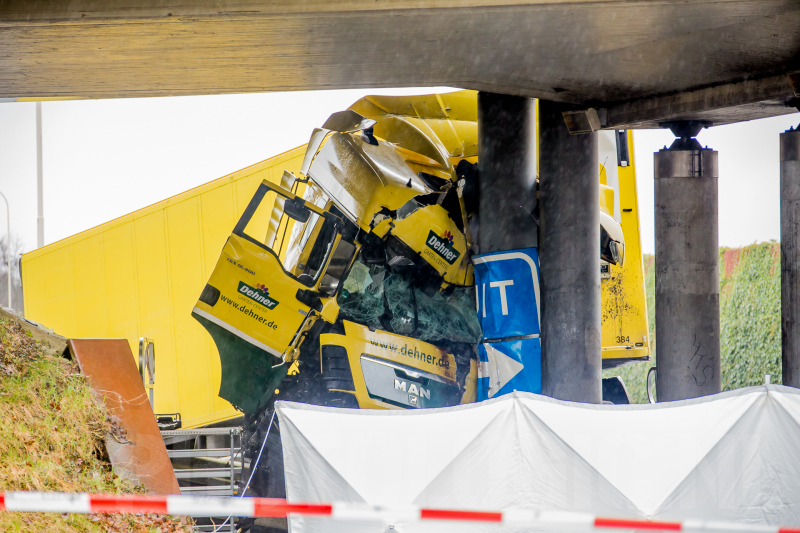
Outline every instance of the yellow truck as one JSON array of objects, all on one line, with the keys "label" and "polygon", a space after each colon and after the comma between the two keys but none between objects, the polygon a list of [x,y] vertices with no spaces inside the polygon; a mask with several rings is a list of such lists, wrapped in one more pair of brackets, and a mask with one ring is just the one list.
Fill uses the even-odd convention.
[{"label": "yellow truck", "polygon": [[[267,410],[276,398],[362,408],[412,408],[449,406],[495,395],[516,386],[508,379],[496,388],[489,384],[502,377],[490,349],[481,357],[481,305],[475,295],[475,264],[479,256],[472,235],[478,224],[478,196],[476,93],[467,91],[448,94],[397,98],[364,98],[345,111],[335,113],[311,135],[299,173],[283,172],[280,185],[264,179],[236,225],[191,314],[211,333],[223,362],[220,395],[251,416]],[[625,216],[629,237],[616,217],[619,194],[626,215],[637,206],[629,153],[614,169],[616,188],[609,185],[608,158],[601,170],[600,243],[606,311],[603,326],[603,360],[606,367],[647,358],[647,331],[637,221]],[[626,133],[609,132],[615,136],[614,163],[622,159],[618,147],[631,151]],[[511,363],[519,374],[527,364],[519,358]],[[627,271],[624,260],[626,244],[631,257]],[[529,349],[538,349],[538,337]],[[538,315],[538,304],[529,319]]]},{"label": "yellow truck", "polygon": [[[515,390],[541,392],[537,249],[480,255],[472,235],[479,230],[476,93],[467,91],[447,94],[396,98],[368,97],[333,115],[311,134],[299,172],[284,170],[280,183],[263,180],[236,224],[191,314],[209,333],[219,350],[222,374],[219,394],[245,413],[245,455],[252,466],[263,455],[251,491],[267,497],[284,495],[279,428],[267,435],[274,403],[278,399],[349,408],[408,409],[451,406],[486,399]],[[602,132],[600,182],[600,255],[603,298],[603,366],[607,368],[647,358],[649,353],[631,140],[627,132]],[[531,267],[526,275],[534,302],[519,316],[532,333],[499,340],[487,319],[486,290],[486,263],[519,259]],[[502,289],[502,315],[514,315],[508,280],[487,285]]]},{"label": "yellow truck", "polygon": [[[473,244],[470,227],[475,215],[474,187],[477,156],[477,105],[474,91],[438,95],[364,98],[314,132],[308,146],[291,151],[116,220],[22,256],[26,316],[70,337],[126,337],[136,352],[140,338],[154,341],[159,368],[154,388],[154,411],[179,414],[184,427],[210,425],[246,413],[259,420],[274,400],[287,398],[321,404],[385,408],[404,408],[446,405],[477,399],[479,381],[488,377],[473,350],[481,335],[475,321]],[[601,132],[601,212],[602,226],[603,356],[604,368],[648,358],[649,354],[631,132]],[[371,380],[392,375],[387,391],[370,385]]]}]

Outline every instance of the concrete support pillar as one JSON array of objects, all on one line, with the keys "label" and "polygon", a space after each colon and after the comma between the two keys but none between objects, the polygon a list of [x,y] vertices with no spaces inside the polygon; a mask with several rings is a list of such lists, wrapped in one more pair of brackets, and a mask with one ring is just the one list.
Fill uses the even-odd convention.
[{"label": "concrete support pillar", "polygon": [[536,206],[536,132],[535,99],[493,93],[479,92],[478,98],[479,171],[480,179],[480,229],[477,241],[481,253],[521,249],[538,246],[538,229],[532,213]]},{"label": "concrete support pillar", "polygon": [[534,211],[536,207],[536,108],[534,99],[481,92],[478,97],[479,166],[480,201],[479,210],[480,224],[478,238],[480,255],[474,257],[476,286],[480,294],[478,301],[478,316],[483,329],[482,339],[477,349],[480,366],[477,391],[479,401],[515,390],[541,393],[541,359],[539,301],[536,283],[538,232]]},{"label": "concrete support pillar", "polygon": [[800,387],[800,125],[797,130],[791,129],[780,135],[780,192],[781,234],[781,288],[782,340],[782,383],[787,386]]},{"label": "concrete support pillar", "polygon": [[598,142],[596,133],[570,136],[561,112],[566,109],[555,102],[539,101],[540,143],[540,184],[539,188],[541,301],[542,323],[542,393],[555,398],[577,402],[600,403],[602,399],[601,376],[601,326],[599,182]]},{"label": "concrete support pillar", "polygon": [[718,152],[702,148],[694,137],[699,131],[701,126],[687,130],[673,129],[681,137],[669,148],[655,153],[655,270],[657,382],[657,398],[659,402],[693,398],[720,392],[720,338],[718,236]]}]

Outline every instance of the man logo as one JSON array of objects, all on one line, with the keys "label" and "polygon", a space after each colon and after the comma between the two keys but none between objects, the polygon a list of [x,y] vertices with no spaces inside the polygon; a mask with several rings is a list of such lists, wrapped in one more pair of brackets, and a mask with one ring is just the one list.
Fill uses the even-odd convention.
[{"label": "man logo", "polygon": [[416,405],[418,396],[430,400],[431,396],[429,390],[413,382],[409,385],[405,382],[395,378],[394,383],[395,390],[409,393],[409,400],[412,405]]}]

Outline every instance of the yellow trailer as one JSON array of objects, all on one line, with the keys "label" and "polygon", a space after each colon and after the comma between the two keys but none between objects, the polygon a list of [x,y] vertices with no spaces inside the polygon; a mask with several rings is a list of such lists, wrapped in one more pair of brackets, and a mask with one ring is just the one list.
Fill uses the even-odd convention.
[{"label": "yellow trailer", "polygon": [[117,219],[23,255],[22,272],[26,318],[39,322],[69,338],[123,338],[129,341],[134,354],[138,353],[140,337],[154,342],[157,369],[154,391],[154,412],[159,413],[180,413],[183,427],[203,426],[241,415],[228,402],[219,397],[220,363],[216,347],[205,331],[190,315],[198,295],[205,284],[234,225],[262,180],[278,183],[284,170],[299,171],[304,151],[302,147],[287,152]]}]

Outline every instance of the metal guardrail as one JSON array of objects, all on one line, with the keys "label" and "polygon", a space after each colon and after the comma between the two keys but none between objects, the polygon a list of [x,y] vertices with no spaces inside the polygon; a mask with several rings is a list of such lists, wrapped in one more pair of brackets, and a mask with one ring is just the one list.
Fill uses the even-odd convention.
[{"label": "metal guardrail", "polygon": [[224,457],[233,456],[234,454],[230,449],[222,448],[217,449],[199,449],[177,450],[167,450],[169,458],[191,458],[214,457]]},{"label": "metal guardrail", "polygon": [[[237,463],[236,458],[240,454],[242,427],[229,427],[227,428],[210,428],[184,429],[160,431],[165,444],[170,446],[197,439],[203,437],[229,436],[230,440],[230,447],[222,448],[202,448],[168,449],[167,454],[172,461],[176,479],[185,483],[180,488],[182,494],[209,496],[236,496],[236,479],[237,469],[240,473],[244,463],[241,457]],[[208,523],[209,519],[203,519],[194,527],[197,532],[215,531],[226,517],[215,517]],[[196,467],[182,468],[175,465],[175,460],[196,459],[206,464]],[[228,458],[228,466],[213,466],[213,462],[219,464],[222,458]],[[233,519],[225,527],[225,531],[235,531]],[[205,479],[207,484],[195,484],[186,486],[186,482],[200,482]],[[236,446],[237,437],[240,445]]]},{"label": "metal guardrail", "polygon": [[181,493],[186,494],[212,496],[230,496],[232,487],[229,485],[214,485],[212,486],[203,486],[181,487]]},{"label": "metal guardrail", "polygon": [[176,479],[212,478],[216,478],[227,477],[231,474],[229,468],[197,468],[193,469],[185,469],[175,470]]},{"label": "metal guardrail", "polygon": [[169,430],[161,431],[162,436],[166,437],[177,436],[196,436],[219,435],[228,435],[233,430],[237,435],[242,432],[242,427],[220,427],[218,428],[205,428],[185,429]]}]

